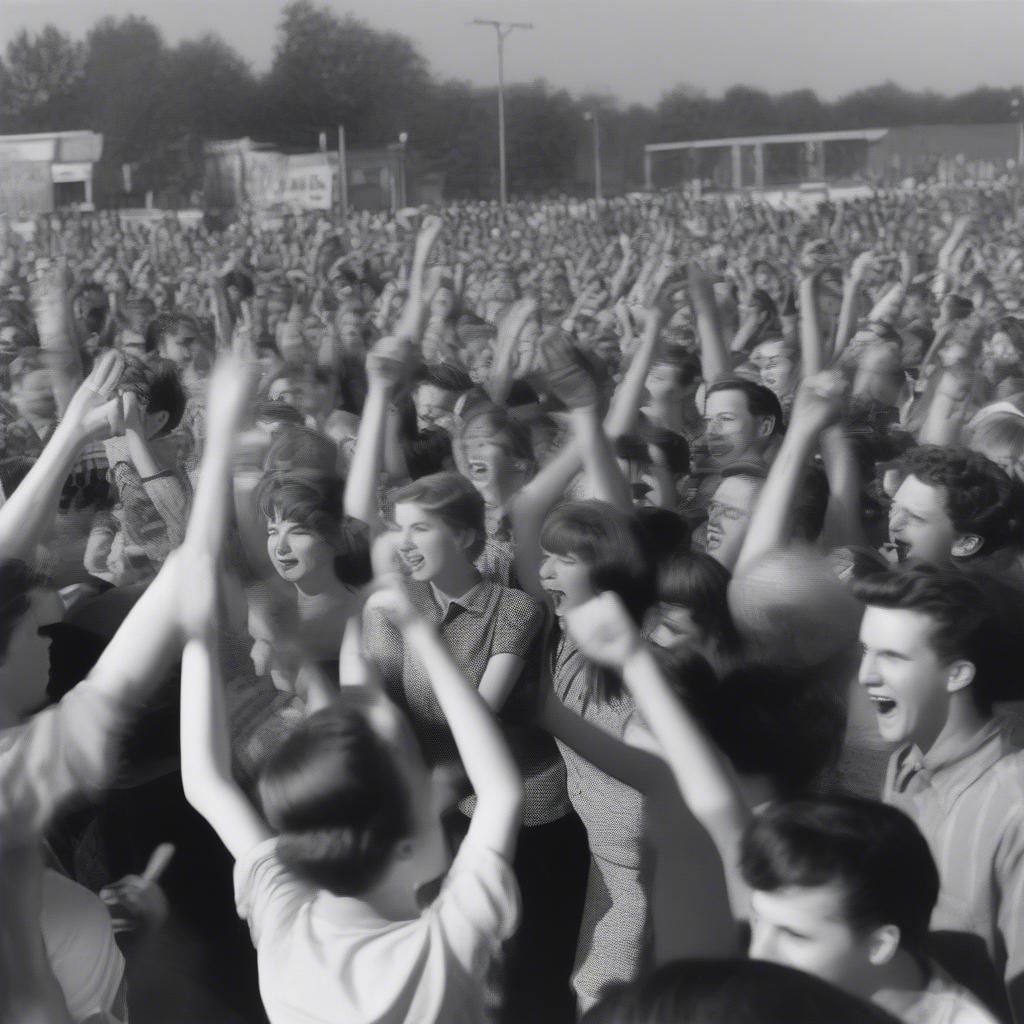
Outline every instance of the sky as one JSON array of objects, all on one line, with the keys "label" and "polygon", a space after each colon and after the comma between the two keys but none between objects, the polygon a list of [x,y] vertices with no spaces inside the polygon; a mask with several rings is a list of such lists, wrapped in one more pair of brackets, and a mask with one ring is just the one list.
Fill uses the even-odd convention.
[{"label": "sky", "polygon": [[[404,33],[415,43],[437,76],[493,85],[497,73],[494,31],[466,24],[474,17],[532,22],[533,30],[515,32],[506,41],[506,82],[527,82],[541,77],[578,95],[597,91],[627,102],[652,103],[673,86],[685,83],[715,95],[738,83],[774,92],[810,87],[827,100],[888,79],[908,88],[954,93],[980,86],[1024,85],[1024,0],[320,0],[339,14],[350,12],[375,27]],[[170,43],[212,32],[221,35],[259,72],[270,66],[282,0],[0,0],[0,48],[23,27],[35,32],[50,21],[78,38],[103,15],[142,14],[158,26]]]}]

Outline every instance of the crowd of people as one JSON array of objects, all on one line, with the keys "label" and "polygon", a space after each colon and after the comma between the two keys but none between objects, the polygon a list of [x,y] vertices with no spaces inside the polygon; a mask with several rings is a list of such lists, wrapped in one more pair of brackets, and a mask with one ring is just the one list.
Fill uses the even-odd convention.
[{"label": "crowd of people", "polygon": [[674,1024],[904,1021],[908,1024],[1024,1024],[1024,651],[1016,648],[1024,606],[1024,223],[1011,188],[899,191],[804,209],[666,193],[607,200],[456,204],[434,210],[239,218],[227,227],[124,223],[116,213],[49,215],[22,234],[0,225],[0,1021],[30,1024],[145,1021]]}]

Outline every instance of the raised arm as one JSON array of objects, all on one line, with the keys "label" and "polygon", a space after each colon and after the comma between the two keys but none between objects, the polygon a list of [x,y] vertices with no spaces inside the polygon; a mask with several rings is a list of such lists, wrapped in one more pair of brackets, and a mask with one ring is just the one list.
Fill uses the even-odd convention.
[{"label": "raised arm", "polygon": [[794,505],[807,464],[822,430],[837,420],[841,410],[843,382],[837,373],[826,372],[803,381],[794,404],[790,425],[752,514],[747,534],[734,571],[737,575],[764,555],[786,544],[790,540]]},{"label": "raised arm", "polygon": [[[522,779],[498,722],[480,695],[459,670],[433,627],[417,613],[409,601],[397,576],[377,577],[387,588],[371,598],[371,604],[381,610],[401,632],[425,670],[450,728],[468,777],[477,798],[477,804],[467,836],[511,861],[521,821]],[[396,565],[394,539],[386,536],[378,540],[374,555],[375,567]]]},{"label": "raised arm", "polygon": [[712,837],[724,865],[734,912],[743,917],[747,914],[746,892],[738,868],[740,838],[752,815],[727,762],[672,691],[652,653],[643,642],[639,632],[617,595],[607,592],[568,613],[566,626],[585,656],[606,667],[620,671],[642,717],[657,740],[687,806]]},{"label": "raised arm", "polygon": [[115,393],[124,365],[123,359],[118,353],[108,352],[98,360],[89,376],[76,392],[50,440],[26,476],[0,509],[0,558],[34,562],[36,544],[52,523],[64,483],[76,464],[82,447],[89,441],[121,431],[121,404]]},{"label": "raised arm", "polygon": [[832,358],[836,360],[844,349],[853,335],[858,313],[864,279],[873,265],[873,255],[870,251],[859,255],[854,261],[845,281]]},{"label": "raised arm", "polygon": [[717,305],[712,285],[697,261],[691,261],[688,274],[690,295],[694,311],[700,344],[702,371],[704,381],[711,383],[729,373],[731,368],[727,347],[721,332]]}]

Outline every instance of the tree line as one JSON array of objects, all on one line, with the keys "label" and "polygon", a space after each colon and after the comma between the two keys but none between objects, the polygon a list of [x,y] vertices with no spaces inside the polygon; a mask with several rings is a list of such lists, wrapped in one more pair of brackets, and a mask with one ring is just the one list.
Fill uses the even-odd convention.
[{"label": "tree line", "polygon": [[[456,198],[490,198],[497,192],[496,91],[438,77],[408,38],[373,28],[350,15],[340,17],[310,0],[293,0],[282,9],[272,66],[260,76],[221,38],[212,34],[171,46],[145,17],[103,18],[79,41],[51,25],[34,35],[22,30],[10,43],[0,64],[0,134],[88,128],[104,134],[104,161],[98,170],[101,195],[121,190],[121,166],[130,164],[135,192],[152,190],[161,204],[183,204],[203,184],[202,142],[248,135],[291,152],[314,150],[322,131],[335,146],[337,125],[344,124],[349,147],[382,147],[406,131],[419,168],[444,171],[446,195]],[[677,85],[653,105],[624,105],[608,95],[575,96],[542,80],[506,88],[510,188],[514,195],[587,192],[592,185],[591,126],[582,115],[592,111],[600,118],[606,191],[641,187],[643,144],[735,135],[942,123],[992,123],[1010,121],[1015,90],[981,87],[956,96],[908,91],[889,81],[827,103],[809,88],[775,95],[740,84],[715,97],[688,85]]]}]

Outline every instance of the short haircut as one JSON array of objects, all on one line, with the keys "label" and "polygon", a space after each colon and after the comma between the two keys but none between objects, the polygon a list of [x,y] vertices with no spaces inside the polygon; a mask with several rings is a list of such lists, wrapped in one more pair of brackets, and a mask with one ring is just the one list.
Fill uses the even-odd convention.
[{"label": "short haircut", "polygon": [[775,393],[768,388],[758,383],[738,377],[729,377],[714,382],[707,388],[705,402],[715,393],[730,391],[741,391],[746,397],[748,410],[753,417],[773,418],[772,437],[778,434],[782,431],[783,414],[780,402]]},{"label": "short haircut", "polygon": [[467,550],[467,556],[472,562],[482,553],[486,544],[484,500],[470,481],[457,472],[441,472],[422,477],[392,492],[391,501],[393,507],[403,503],[416,504],[425,511],[438,517],[456,532],[466,530],[473,532],[474,540]]},{"label": "short haircut", "polygon": [[474,386],[473,381],[465,370],[446,363],[428,363],[423,366],[419,375],[418,383],[430,385],[451,393],[460,394],[469,390]]},{"label": "short haircut", "polygon": [[267,472],[292,473],[298,471],[311,471],[328,479],[336,474],[338,451],[336,443],[318,430],[298,424],[286,423],[275,435],[266,456],[264,467]]},{"label": "short haircut", "polygon": [[473,406],[464,416],[456,435],[458,442],[464,442],[471,438],[484,438],[505,449],[512,458],[520,460],[533,468],[536,461],[528,429],[510,415],[506,408],[490,403]]},{"label": "short haircut", "polygon": [[640,428],[640,436],[646,444],[657,448],[665,458],[670,472],[677,477],[690,472],[690,447],[686,438],[682,435],[662,427],[649,421],[644,421]]},{"label": "short haircut", "polygon": [[176,335],[184,328],[189,328],[195,331],[198,337],[201,333],[200,324],[196,317],[189,313],[179,310],[160,312],[148,327],[146,333],[146,351],[153,351],[158,349],[168,337]]},{"label": "short haircut", "polygon": [[271,471],[265,474],[255,492],[258,512],[266,519],[300,524],[325,540],[335,551],[334,572],[343,583],[360,586],[372,579],[369,536],[365,524],[344,515],[342,499],[343,483],[337,476],[310,471],[295,470],[289,473]]},{"label": "short haircut", "polygon": [[620,597],[635,622],[640,624],[646,611],[656,599],[657,591],[653,558],[636,515],[622,512],[609,503],[593,500],[562,503],[551,511],[544,522],[541,534],[542,549],[560,555],[573,554],[589,565],[591,583],[596,592],[613,591]]},{"label": "short haircut", "polygon": [[599,1003],[582,1016],[580,1024],[757,1024],[795,1024],[799,1022],[838,1024],[897,1024],[897,1019],[881,1008],[849,994],[807,972],[765,961],[735,958],[715,960],[689,959],[670,963],[632,982],[609,987]]},{"label": "short haircut", "polygon": [[728,604],[728,589],[731,577],[730,571],[706,552],[678,550],[667,559],[663,557],[659,564],[658,585],[658,598],[660,602],[687,608],[695,624],[704,633],[715,640],[724,650],[737,651],[740,646],[740,640]]},{"label": "short haircut", "polygon": [[928,617],[934,624],[930,639],[935,654],[945,663],[963,659],[974,665],[975,673],[970,689],[975,704],[983,713],[990,711],[993,701],[1000,698],[1005,675],[1017,670],[1018,659],[1008,654],[1012,649],[1005,622],[999,608],[999,600],[1004,590],[995,579],[976,578],[954,569],[943,569],[920,565],[897,572],[880,573],[853,584],[853,593],[868,607],[911,611]]},{"label": "short haircut", "polygon": [[767,776],[783,796],[805,794],[837,760],[841,751],[846,723],[846,709],[833,684],[816,673],[781,668],[771,664],[750,662],[728,671],[716,691],[713,711],[707,725],[711,736],[741,774]]},{"label": "short haircut", "polygon": [[745,882],[755,891],[772,892],[789,888],[839,887],[848,923],[860,932],[891,924],[899,927],[902,946],[916,954],[925,949],[931,916],[939,895],[939,874],[928,845],[915,823],[902,811],[880,802],[845,795],[773,803],[752,821],[742,840],[740,867]]},{"label": "short haircut", "polygon": [[664,346],[655,356],[652,365],[661,365],[669,367],[676,371],[678,386],[686,387],[697,382],[700,378],[701,368],[699,359],[691,352],[679,345],[670,344]]},{"label": "short haircut", "polygon": [[936,445],[922,445],[911,449],[901,458],[899,467],[904,477],[912,476],[928,486],[945,488],[945,510],[957,532],[977,535],[984,541],[980,554],[987,554],[1010,543],[1014,538],[1013,483],[1002,469],[980,454],[963,447],[948,447]]},{"label": "short haircut", "polygon": [[267,759],[259,778],[259,792],[264,813],[270,825],[278,832],[277,853],[284,865],[302,880],[340,896],[353,896],[367,891],[388,868],[396,844],[415,831],[407,788],[388,745],[376,732],[365,707],[355,702],[343,686],[332,705],[301,722]]},{"label": "short haircut", "polygon": [[172,366],[164,366],[151,374],[148,384],[148,396],[145,410],[147,414],[166,412],[169,417],[159,433],[160,436],[166,435],[178,427],[185,411],[187,400],[185,392],[176,369]]},{"label": "short haircut", "polygon": [[1024,460],[1024,416],[1002,412],[988,415],[972,428],[970,441],[974,445],[985,444],[1005,448],[1014,461]]},{"label": "short haircut", "polygon": [[259,399],[255,404],[254,418],[258,421],[265,421],[270,423],[304,425],[305,420],[301,412],[292,406],[284,402],[266,399]]},{"label": "short haircut", "polygon": [[447,431],[439,428],[428,428],[419,432],[418,437],[401,439],[403,454],[410,479],[414,481],[423,477],[449,470],[453,456],[452,441]]}]

